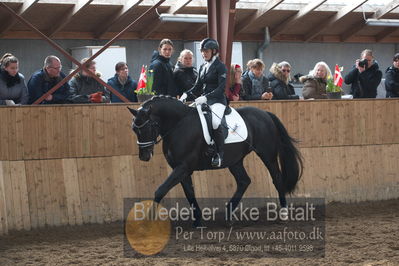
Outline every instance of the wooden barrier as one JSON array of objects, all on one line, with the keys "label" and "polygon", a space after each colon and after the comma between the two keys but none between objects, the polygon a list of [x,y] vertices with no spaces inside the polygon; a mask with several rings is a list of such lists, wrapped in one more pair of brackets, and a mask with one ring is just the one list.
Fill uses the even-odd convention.
[{"label": "wooden barrier", "polygon": [[[138,151],[135,137],[131,130],[131,115],[126,109],[126,104],[110,105],[83,105],[0,107],[0,235],[12,230],[28,230],[47,226],[110,222],[122,219],[123,197],[151,197],[158,186],[170,171],[158,145],[151,162],[141,162],[138,158]],[[399,150],[399,100],[385,99],[381,100],[362,100],[239,102],[233,106],[251,105],[270,111],[278,115],[292,136],[300,140],[299,146],[305,160],[305,171],[294,196],[324,197],[329,201],[353,202],[399,198],[399,165],[397,161]],[[228,170],[197,172],[193,175],[197,197],[230,197],[235,188],[235,182]],[[244,162],[253,182],[246,193],[246,197],[277,197],[276,192],[266,169],[253,152]],[[166,197],[185,197],[179,185],[169,193]]]}]

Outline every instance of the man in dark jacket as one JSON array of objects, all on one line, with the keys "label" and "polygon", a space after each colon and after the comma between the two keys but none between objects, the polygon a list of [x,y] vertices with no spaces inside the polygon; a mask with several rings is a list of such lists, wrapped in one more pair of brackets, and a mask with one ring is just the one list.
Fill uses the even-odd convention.
[{"label": "man in dark jacket", "polygon": [[[71,79],[69,83],[71,90],[70,89],[71,97],[71,101],[74,103],[105,103],[110,101],[110,96],[108,90],[100,83],[83,70],[78,73]],[[98,77],[102,77],[100,73],[96,71],[96,61],[91,61],[87,63],[88,58],[84,58],[81,62],[87,69]]]},{"label": "man in dark jacket", "polygon": [[[43,69],[39,70],[33,74],[29,81],[27,85],[29,93],[29,103],[31,104],[41,97],[41,96],[47,92],[63,79],[66,75],[61,72],[62,67],[60,59],[53,55],[51,55],[45,58]],[[70,96],[70,87],[66,81],[59,89],[57,89],[54,93],[49,95],[41,104],[60,104],[69,103]]]},{"label": "man in dark jacket", "polygon": [[372,51],[366,48],[361,54],[361,59],[356,59],[354,68],[345,76],[344,80],[347,85],[351,84],[351,93],[354,98],[376,98],[377,94],[377,88],[380,83],[382,77],[382,73],[379,69],[379,67],[377,63],[374,59]]},{"label": "man in dark jacket", "polygon": [[154,76],[152,88],[157,95],[167,95],[171,96],[176,97],[178,93],[175,85],[172,66],[170,63],[170,59],[173,53],[173,44],[171,40],[167,39],[163,39],[159,45],[158,51],[154,51],[149,68],[150,71],[153,70],[153,74]]},{"label": "man in dark jacket", "polygon": [[386,71],[385,81],[386,97],[389,98],[399,97],[399,52],[394,55],[393,61],[393,65],[389,67]]},{"label": "man in dark jacket", "polygon": [[269,88],[269,80],[265,77],[263,73],[265,66],[262,60],[258,59],[254,59],[249,61],[247,65],[248,69],[242,76],[241,81],[242,79],[242,88],[240,93],[240,97],[244,100],[269,100],[274,96]]}]

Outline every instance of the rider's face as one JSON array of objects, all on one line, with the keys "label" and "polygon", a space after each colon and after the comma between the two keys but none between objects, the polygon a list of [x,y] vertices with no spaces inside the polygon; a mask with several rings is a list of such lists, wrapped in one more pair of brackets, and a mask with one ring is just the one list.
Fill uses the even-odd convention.
[{"label": "rider's face", "polygon": [[205,49],[201,50],[201,52],[202,56],[205,61],[210,61],[212,58],[212,49]]}]

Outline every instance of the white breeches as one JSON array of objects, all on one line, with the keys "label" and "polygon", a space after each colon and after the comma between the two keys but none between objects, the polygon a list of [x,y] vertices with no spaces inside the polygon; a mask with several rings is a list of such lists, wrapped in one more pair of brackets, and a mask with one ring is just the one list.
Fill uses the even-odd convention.
[{"label": "white breeches", "polygon": [[221,123],[225,110],[226,106],[220,103],[215,103],[211,105],[210,106],[210,107],[212,111],[212,125],[213,129],[217,129]]}]

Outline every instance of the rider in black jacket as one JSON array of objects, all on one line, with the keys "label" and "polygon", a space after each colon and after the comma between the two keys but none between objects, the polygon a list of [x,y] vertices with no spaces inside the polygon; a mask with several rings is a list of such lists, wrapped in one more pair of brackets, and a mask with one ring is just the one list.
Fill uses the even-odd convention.
[{"label": "rider in black jacket", "polygon": [[207,38],[201,41],[201,54],[206,62],[200,66],[199,73],[196,83],[193,88],[183,94],[180,100],[183,101],[188,97],[192,99],[197,97],[195,100],[196,104],[202,104],[207,103],[210,107],[212,111],[212,123],[214,139],[216,145],[217,153],[212,160],[212,167],[219,167],[222,165],[224,152],[223,151],[224,139],[222,127],[220,124],[227,104],[225,93],[226,81],[226,73],[227,71],[225,65],[220,60],[218,56],[219,46],[217,41],[211,38]]}]

